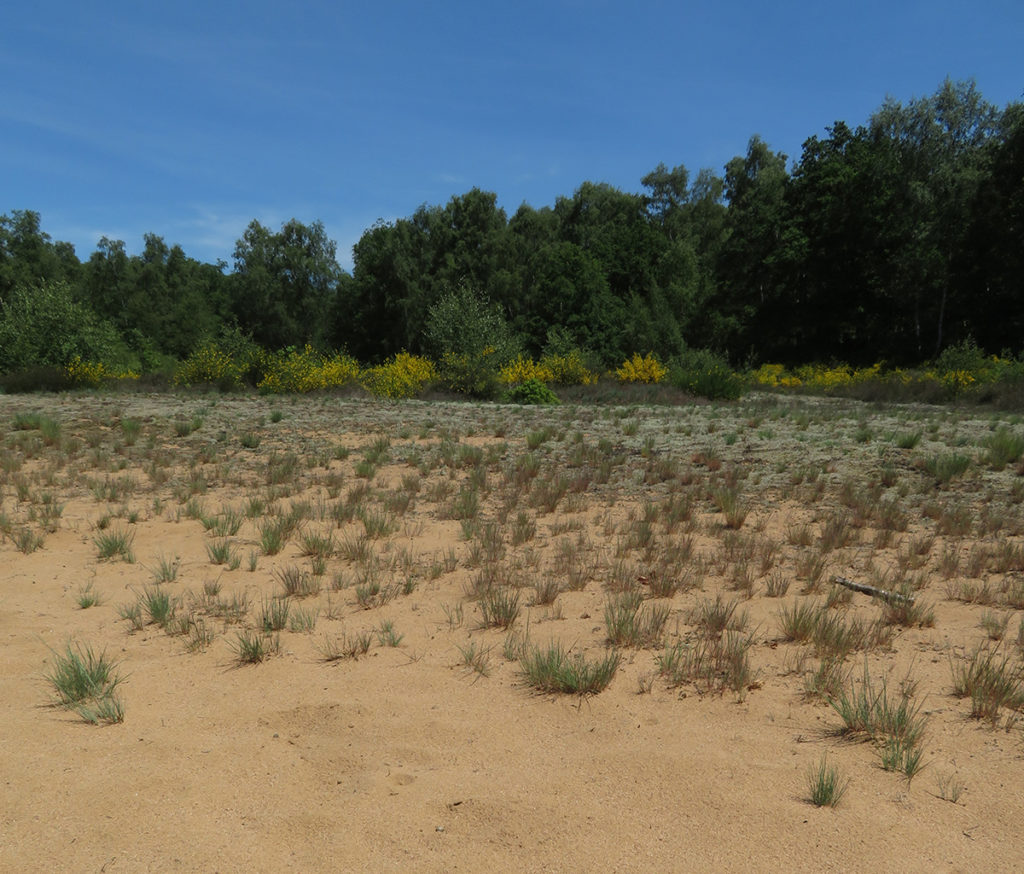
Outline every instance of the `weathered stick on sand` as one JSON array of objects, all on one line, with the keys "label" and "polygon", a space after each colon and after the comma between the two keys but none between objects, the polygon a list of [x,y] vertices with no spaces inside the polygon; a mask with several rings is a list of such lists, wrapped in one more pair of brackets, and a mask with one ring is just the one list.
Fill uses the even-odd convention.
[{"label": "weathered stick on sand", "polygon": [[834,576],[833,582],[855,591],[869,595],[873,597],[878,597],[890,602],[906,603],[910,604],[914,602],[914,597],[877,588],[869,585],[856,582],[840,576]]}]

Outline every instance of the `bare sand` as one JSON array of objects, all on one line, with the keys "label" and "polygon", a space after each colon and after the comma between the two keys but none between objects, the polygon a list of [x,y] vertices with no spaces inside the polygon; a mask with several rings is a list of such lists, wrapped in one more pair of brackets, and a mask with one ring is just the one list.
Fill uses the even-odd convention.
[{"label": "bare sand", "polygon": [[[0,542],[0,667],[5,701],[0,713],[0,869],[7,871],[823,871],[1014,871],[1024,869],[1024,746],[1016,711],[1004,709],[994,721],[970,718],[971,702],[954,696],[951,665],[989,640],[982,616],[1009,617],[1002,650],[1018,665],[1021,612],[999,599],[1020,573],[969,561],[977,545],[1022,547],[1017,469],[990,470],[979,446],[994,429],[988,414],[767,398],[735,405],[623,409],[568,406],[547,410],[469,404],[128,394],[0,397],[2,513],[6,534]],[[847,656],[844,671],[910,689],[927,719],[922,770],[912,780],[883,768],[876,743],[840,735],[841,721],[829,702],[804,691],[816,661],[809,646],[782,640],[779,611],[805,598],[824,603],[833,573],[889,585],[909,577],[935,614],[930,627],[895,627],[891,643]],[[607,653],[609,586],[627,585],[671,611],[660,646],[620,648],[622,664],[606,690],[586,697],[538,693],[525,680],[514,645],[555,642],[592,660]],[[751,677],[741,690],[670,684],[657,672],[665,646],[693,641],[695,608],[717,597],[739,599],[749,618]],[[119,664],[124,722],[95,726],[55,703],[46,675],[68,644],[89,646]],[[260,610],[280,595],[285,571],[314,571],[303,535],[333,536],[337,547],[316,579],[320,592],[288,603],[317,617],[312,631],[279,631],[279,649],[257,665],[239,662],[239,634],[259,634]],[[817,593],[807,593],[801,557],[818,548],[829,516],[881,478],[895,481],[871,493],[903,507],[909,524],[880,547],[876,522],[856,518],[849,543],[830,551]],[[136,630],[121,614],[154,584],[160,561],[177,562],[176,580],[159,584],[214,635],[208,646],[190,652],[188,637],[148,623]],[[481,627],[481,604],[467,594],[487,567],[500,569],[520,598],[521,612],[510,630]],[[207,548],[218,541],[195,514],[243,513],[253,500],[264,506],[227,538],[240,566],[213,565]],[[825,756],[850,783],[837,807],[810,804],[808,773]],[[651,598],[651,575],[669,572],[661,552],[690,536],[693,553],[676,568],[688,585],[670,598]],[[675,494],[692,497],[692,516],[671,532],[658,520],[646,544],[636,523]],[[306,501],[300,524],[280,553],[264,555],[260,524]],[[364,523],[333,510],[366,485],[362,506],[394,520],[391,534],[367,540]],[[975,459],[967,473],[940,487],[921,461],[954,449]],[[748,508],[742,526],[728,529],[711,496],[731,476]],[[231,623],[201,607],[204,584],[218,583],[220,601],[246,597],[246,616]],[[451,505],[475,475],[479,530],[468,539]],[[132,532],[132,561],[99,558],[97,537],[118,529]],[[539,473],[513,500],[511,481],[531,442]],[[575,482],[550,511],[536,484],[561,474]],[[365,654],[327,661],[324,651],[364,634],[372,638]],[[840,611],[869,620],[881,613],[876,599],[856,594]],[[939,511],[967,513],[970,532],[941,535]],[[552,604],[534,604],[538,582],[555,577],[563,588]],[[990,604],[955,597],[959,587],[988,585]],[[58,423],[59,437],[25,426],[30,412]],[[492,555],[479,555],[488,521],[501,538]],[[918,446],[900,451],[891,436],[921,430]],[[743,544],[762,544],[737,584]],[[792,581],[784,598],[768,597],[771,575]],[[368,579],[382,584],[383,596],[358,602]],[[34,552],[18,548],[26,530],[43,537]],[[585,578],[579,590],[567,590],[572,562]],[[387,444],[373,472],[356,466]],[[85,590],[100,596],[95,606],[78,606]],[[386,622],[401,640],[385,646]],[[352,559],[361,543],[375,558]],[[466,653],[484,653],[476,671]]]}]

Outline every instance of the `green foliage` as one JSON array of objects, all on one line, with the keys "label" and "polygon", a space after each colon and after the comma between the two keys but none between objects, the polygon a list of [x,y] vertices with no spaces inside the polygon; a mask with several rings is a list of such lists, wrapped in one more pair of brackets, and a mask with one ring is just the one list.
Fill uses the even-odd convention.
[{"label": "green foliage", "polygon": [[730,368],[727,361],[721,356],[709,350],[689,349],[671,359],[669,366],[669,379],[672,384],[695,395],[713,400],[717,399],[736,400],[743,394],[744,380]]},{"label": "green foliage", "polygon": [[595,661],[588,661],[581,653],[570,656],[560,644],[552,643],[545,648],[533,646],[525,648],[520,658],[521,670],[528,684],[539,691],[583,695],[594,695],[604,690],[614,677],[621,662],[621,655],[613,650]]},{"label": "green foliage", "polygon": [[510,388],[505,395],[506,402],[528,405],[559,405],[559,400],[552,390],[537,379],[528,379]]},{"label": "green foliage", "polygon": [[186,386],[202,384],[214,385],[222,390],[232,390],[240,388],[244,383],[255,385],[262,375],[266,354],[258,345],[236,328],[223,330],[218,338],[209,340],[191,354],[177,369],[174,375],[174,384]]},{"label": "green foliage", "polygon": [[86,306],[75,300],[70,286],[64,282],[49,282],[36,285],[21,285],[14,288],[0,303],[0,372],[46,366],[64,367],[77,357],[82,360],[106,362],[113,365],[131,366],[137,364],[111,324],[100,319]]},{"label": "green foliage", "polygon": [[836,807],[839,803],[849,785],[849,779],[845,780],[841,777],[837,767],[828,764],[826,755],[822,757],[817,766],[813,766],[809,769],[807,779],[811,803],[819,807],[825,806]]},{"label": "green foliage", "polygon": [[468,285],[463,284],[447,293],[429,309],[424,334],[428,346],[439,360],[439,372],[442,383],[451,390],[476,397],[492,398],[499,393],[499,369],[519,353],[520,345],[497,304],[488,301]]}]

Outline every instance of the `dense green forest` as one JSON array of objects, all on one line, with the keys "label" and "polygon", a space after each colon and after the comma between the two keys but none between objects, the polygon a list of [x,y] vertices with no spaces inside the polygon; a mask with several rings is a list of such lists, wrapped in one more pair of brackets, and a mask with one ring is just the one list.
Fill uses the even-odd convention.
[{"label": "dense green forest", "polygon": [[993,107],[972,84],[946,81],[933,95],[903,103],[890,99],[857,128],[840,121],[805,142],[800,157],[792,162],[757,136],[718,173],[660,165],[643,177],[637,194],[588,180],[549,207],[521,206],[511,217],[497,206],[497,194],[474,189],[441,205],[422,205],[411,217],[370,227],[354,247],[352,274],[338,267],[336,248],[320,222],[289,221],[276,231],[253,221],[234,247],[233,265],[201,263],[154,234],[145,235],[142,254],[127,255],[124,242],[103,238],[86,261],[44,232],[40,215],[26,208],[0,217],[0,372],[66,363],[75,356],[149,370],[167,369],[213,336],[247,336],[267,350],[304,346],[346,352],[371,364],[401,351],[439,355],[425,327],[441,301],[467,287],[503,317],[517,348],[532,356],[556,346],[580,349],[605,368],[637,352],[652,352],[665,361],[693,349],[709,349],[735,364],[826,362],[918,364],[969,338],[989,352],[1020,351],[1024,330],[1024,103]]}]

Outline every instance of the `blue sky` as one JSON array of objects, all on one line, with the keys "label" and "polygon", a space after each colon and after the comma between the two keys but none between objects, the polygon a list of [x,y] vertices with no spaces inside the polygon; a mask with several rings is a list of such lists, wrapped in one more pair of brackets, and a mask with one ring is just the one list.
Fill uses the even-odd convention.
[{"label": "blue sky", "polygon": [[720,171],[756,132],[775,149],[797,158],[803,141],[838,119],[859,125],[890,95],[902,101],[933,93],[945,78],[975,79],[984,97],[1000,106],[1024,96],[1024,2],[958,2],[667,2],[580,0],[497,2],[311,2],[59,2],[8,4],[0,32],[0,214],[26,208],[41,212],[43,229],[56,239],[71,241],[84,261],[102,236],[125,240],[130,253],[141,250],[143,233],[157,233],[202,261],[230,260],[235,241],[254,217],[275,229],[286,219],[323,220],[343,266],[351,268],[350,247],[375,220],[409,216],[421,203],[441,204],[475,186],[494,192],[510,216],[522,202],[544,207],[588,179],[639,192],[641,178],[659,163]]}]

